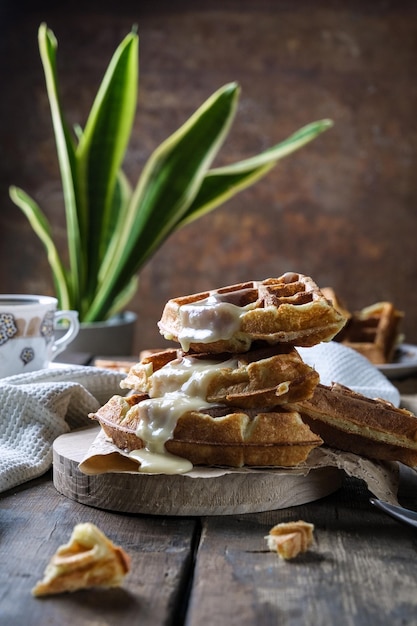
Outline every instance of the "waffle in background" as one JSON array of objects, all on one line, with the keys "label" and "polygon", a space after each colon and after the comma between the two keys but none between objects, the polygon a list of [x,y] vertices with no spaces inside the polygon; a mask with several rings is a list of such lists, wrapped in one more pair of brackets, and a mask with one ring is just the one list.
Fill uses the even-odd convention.
[{"label": "waffle in background", "polygon": [[332,288],[325,288],[321,290],[325,297],[332,301],[334,307],[347,317],[348,321],[343,329],[333,339],[352,348],[365,356],[371,362],[376,365],[392,362],[396,348],[403,340],[400,329],[404,313],[396,309],[391,302],[385,301],[376,303],[354,312],[349,312]]},{"label": "waffle in background", "polygon": [[119,372],[128,374],[132,366],[137,360],[120,359],[96,358],[93,363],[94,366],[100,368],[112,370]]},{"label": "waffle in background", "polygon": [[129,374],[130,370],[132,366],[153,354],[159,353],[162,349],[152,349],[142,350],[139,354],[138,358],[134,357],[116,358],[111,358],[99,357],[95,358],[93,364],[95,367],[113,370],[123,373]]}]

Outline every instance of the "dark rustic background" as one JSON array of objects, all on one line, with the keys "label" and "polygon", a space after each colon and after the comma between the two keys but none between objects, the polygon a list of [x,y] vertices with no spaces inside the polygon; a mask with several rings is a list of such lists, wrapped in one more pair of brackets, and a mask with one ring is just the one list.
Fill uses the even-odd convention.
[{"label": "dark rustic background", "polygon": [[140,37],[139,101],[134,133],[127,157],[126,172],[134,182],[151,151],[187,118],[215,90],[226,82],[237,80],[243,88],[237,118],[217,164],[247,157],[281,140],[302,125],[321,118],[331,117],[336,125],[310,145],[286,159],[263,180],[205,218],[178,232],[160,249],[141,275],[140,290],[130,305],[140,316],[134,350],[164,344],[155,326],[167,298],[254,278],[263,278],[294,270],[311,275],[321,286],[333,286],[351,309],[388,298],[406,313],[404,328],[408,342],[417,343],[417,249],[416,245],[417,207],[417,2],[362,0],[351,1],[297,0],[128,1],[63,3],[3,1],[0,11],[0,147],[0,292],[52,293],[52,281],[43,249],[21,212],[9,201],[8,186],[15,183],[34,196],[52,221],[63,243],[64,218],[54,142],[37,41],[38,25],[45,20],[59,39],[59,67],[65,108],[72,122],[83,123],[112,52],[136,22]]}]

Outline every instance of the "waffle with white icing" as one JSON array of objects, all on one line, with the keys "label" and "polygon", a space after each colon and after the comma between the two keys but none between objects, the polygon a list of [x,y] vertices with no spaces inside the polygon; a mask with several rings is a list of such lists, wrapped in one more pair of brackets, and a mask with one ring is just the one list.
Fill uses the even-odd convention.
[{"label": "waffle with white icing", "polygon": [[319,375],[313,368],[304,363],[297,351],[293,347],[277,345],[254,349],[246,353],[233,355],[193,354],[184,354],[178,350],[165,350],[145,356],[142,361],[132,366],[127,377],[121,383],[121,387],[150,395],[154,397],[176,389],[187,383],[192,372],[206,367],[208,376],[203,399],[208,402],[242,408],[271,407],[288,402],[296,402],[310,397],[319,381]]},{"label": "waffle with white icing", "polygon": [[[322,439],[313,433],[309,427],[302,421],[297,411],[281,409],[266,411],[260,409],[244,410],[228,407],[213,407],[197,411],[186,411],[178,419],[172,437],[165,444],[166,451],[189,461],[194,465],[216,465],[233,467],[250,466],[258,466],[293,467],[306,460],[310,452],[316,447],[322,444]],[[99,422],[104,432],[118,448],[129,452],[142,448],[145,444],[137,435],[137,429],[140,418],[139,404],[149,397],[144,394],[135,394],[128,397],[114,396],[94,414],[90,414],[91,418]]]},{"label": "waffle with white icing", "polygon": [[184,351],[220,353],[224,352],[235,353],[248,351],[253,343],[261,341],[270,344],[287,344],[295,346],[311,346],[323,341],[329,341],[340,331],[346,322],[345,318],[322,293],[316,284],[310,277],[295,272],[287,272],[281,276],[260,281],[251,281],[169,300],[164,308],[161,319],[158,324],[161,333],[166,338],[180,343]]}]

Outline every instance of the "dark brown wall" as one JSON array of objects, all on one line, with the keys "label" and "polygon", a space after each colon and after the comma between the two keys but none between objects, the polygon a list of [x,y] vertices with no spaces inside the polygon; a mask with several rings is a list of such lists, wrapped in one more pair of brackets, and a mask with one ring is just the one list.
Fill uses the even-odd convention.
[{"label": "dark brown wall", "polygon": [[72,122],[83,122],[111,54],[135,22],[140,34],[140,79],[138,111],[126,168],[133,183],[153,148],[184,121],[217,87],[236,79],[243,87],[238,114],[230,137],[218,162],[245,158],[281,140],[297,128],[313,120],[330,116],[336,126],[307,147],[286,159],[262,181],[210,215],[177,233],[162,247],[142,273],[140,290],[130,306],[141,315],[135,349],[164,344],[155,326],[167,298],[244,280],[276,276],[290,269],[311,275],[321,286],[332,285],[353,309],[386,298],[406,312],[405,328],[407,341],[417,344],[417,115],[417,2],[371,0],[336,2],[301,0],[139,2],[72,2],[70,11],[58,3],[15,2],[3,5],[1,20],[0,97],[0,292],[52,292],[51,280],[43,249],[19,210],[8,199],[8,185],[19,184],[39,201],[62,237],[64,223],[53,137],[37,46],[37,28],[45,20],[59,40],[59,67],[65,105]]}]

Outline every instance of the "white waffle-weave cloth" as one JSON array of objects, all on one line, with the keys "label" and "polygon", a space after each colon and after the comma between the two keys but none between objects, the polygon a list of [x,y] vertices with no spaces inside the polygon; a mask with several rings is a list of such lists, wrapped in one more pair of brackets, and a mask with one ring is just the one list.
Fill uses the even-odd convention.
[{"label": "white waffle-weave cloth", "polygon": [[400,405],[400,394],[397,388],[365,357],[352,349],[337,342],[321,343],[309,348],[296,348],[304,362],[314,368],[320,375],[320,382],[325,385],[330,385],[334,383],[339,383],[371,399],[379,398],[387,400],[397,407]]},{"label": "white waffle-weave cloth", "polygon": [[52,465],[52,445],[55,438],[74,429],[91,423],[87,413],[94,412],[113,395],[121,393],[120,382],[125,375],[120,373],[95,367],[73,366],[64,366],[0,379],[0,492],[17,486],[46,472]]}]

